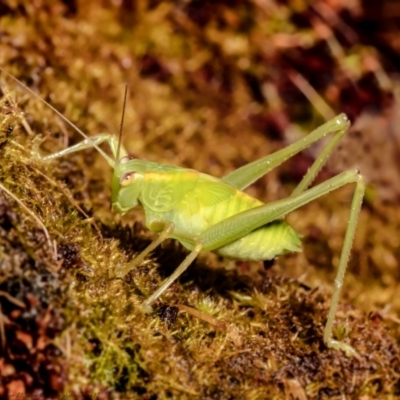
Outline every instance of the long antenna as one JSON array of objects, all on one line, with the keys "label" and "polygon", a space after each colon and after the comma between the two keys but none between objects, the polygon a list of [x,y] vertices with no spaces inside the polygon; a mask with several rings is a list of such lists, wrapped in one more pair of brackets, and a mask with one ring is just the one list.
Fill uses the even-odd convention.
[{"label": "long antenna", "polygon": [[124,97],[122,114],[121,118],[120,127],[118,138],[118,142],[116,155],[115,164],[115,168],[117,167],[120,161],[120,153],[122,137],[122,133],[124,121],[125,113],[127,98],[128,88],[128,84],[126,84],[125,87]]},{"label": "long antenna", "polygon": [[47,106],[61,118],[65,122],[71,127],[77,131],[82,136],[91,143],[94,148],[106,159],[110,166],[114,167],[115,163],[113,159],[106,154],[97,144],[93,142],[89,136],[88,136],[82,131],[73,123],[69,120],[60,112],[54,107],[41,97],[19,80],[11,74],[6,71],[0,66],[0,71],[4,73],[9,77],[15,81],[18,85],[38,99]]}]

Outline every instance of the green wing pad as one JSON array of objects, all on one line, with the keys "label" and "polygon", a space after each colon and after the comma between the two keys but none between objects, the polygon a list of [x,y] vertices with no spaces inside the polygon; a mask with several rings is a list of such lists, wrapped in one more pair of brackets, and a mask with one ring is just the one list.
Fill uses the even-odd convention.
[{"label": "green wing pad", "polygon": [[[237,191],[233,188],[213,178],[202,175],[194,188],[186,193],[175,209],[171,211],[168,217],[175,225],[176,231],[190,232],[194,236],[199,235],[216,222],[210,217],[215,216],[215,212],[221,207],[226,209]],[[218,222],[223,216],[223,215],[216,219]],[[178,239],[182,242],[182,238]]]},{"label": "green wing pad", "polygon": [[152,171],[144,173],[144,180],[145,184],[143,186],[142,201],[144,206],[156,212],[166,212],[174,209],[184,196],[196,186],[199,177],[199,173],[193,170],[181,170],[173,171],[165,172]]},{"label": "green wing pad", "polygon": [[221,182],[199,181],[195,188],[193,192],[193,196],[198,198],[201,208],[213,207],[227,200],[229,200],[236,194],[237,190],[230,186]]}]

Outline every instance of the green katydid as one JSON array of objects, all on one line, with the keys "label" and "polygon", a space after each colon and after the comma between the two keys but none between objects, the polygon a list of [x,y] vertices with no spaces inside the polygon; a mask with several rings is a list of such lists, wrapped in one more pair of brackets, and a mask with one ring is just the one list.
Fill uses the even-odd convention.
[{"label": "green katydid", "polygon": [[[195,170],[149,162],[131,158],[116,136],[104,133],[89,137],[47,102],[7,73],[11,77],[46,104],[59,116],[85,138],[82,142],[45,157],[37,156],[46,161],[94,146],[103,156],[114,170],[112,181],[112,202],[114,209],[124,213],[140,204],[143,208],[147,227],[160,235],[132,261],[116,274],[121,277],[127,274],[144,260],[146,256],[167,238],[177,239],[189,250],[189,254],[178,267],[143,304],[146,311],[188,267],[201,252],[212,251],[223,256],[244,260],[268,260],[285,253],[300,250],[300,237],[283,218],[288,213],[330,192],[350,183],[354,183],[355,187],[345,239],[334,284],[334,290],[323,338],[328,347],[344,351],[348,355],[357,356],[356,352],[350,345],[333,339],[332,335],[334,319],[365,190],[364,180],[357,170],[349,170],[313,187],[309,187],[348,128],[349,122],[345,114],[341,114],[330,120],[302,139],[272,154],[250,163],[219,179]],[[328,135],[333,136],[291,195],[287,198],[265,204],[242,191],[265,174],[299,152]],[[113,159],[103,152],[98,146],[105,141],[110,145]]]}]

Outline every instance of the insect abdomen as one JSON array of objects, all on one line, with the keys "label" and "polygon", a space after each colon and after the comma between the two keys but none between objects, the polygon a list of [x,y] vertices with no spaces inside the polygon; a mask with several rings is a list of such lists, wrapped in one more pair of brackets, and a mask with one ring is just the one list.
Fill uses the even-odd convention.
[{"label": "insect abdomen", "polygon": [[[206,179],[204,184],[201,178],[194,190],[188,192],[181,204],[181,212],[174,215],[173,221],[178,229],[189,232],[195,235],[200,235],[209,228],[230,217],[250,209],[263,205],[262,202],[222,182],[212,178],[213,182]],[[259,228],[240,239],[214,251],[216,253],[231,258],[245,260],[267,260],[291,251],[300,251],[301,242],[298,235],[291,226],[282,220],[278,220]],[[184,246],[192,250],[192,245],[181,241]]]},{"label": "insect abdomen", "polygon": [[226,257],[243,260],[251,260],[255,261],[268,260],[285,253],[301,251],[301,242],[299,236],[296,232],[289,224],[284,221],[275,221],[254,231],[240,239],[229,244],[215,251],[218,254]]}]

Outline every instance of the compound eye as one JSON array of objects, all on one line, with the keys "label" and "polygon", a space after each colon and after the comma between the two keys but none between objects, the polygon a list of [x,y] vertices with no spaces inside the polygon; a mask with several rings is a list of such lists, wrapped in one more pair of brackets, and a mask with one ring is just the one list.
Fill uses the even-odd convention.
[{"label": "compound eye", "polygon": [[136,176],[137,175],[133,172],[129,172],[122,175],[122,177],[120,179],[120,185],[122,186],[126,186],[130,184],[135,180]]},{"label": "compound eye", "polygon": [[120,159],[120,164],[125,164],[129,162],[129,161],[133,159],[133,157],[131,156],[125,156]]}]

